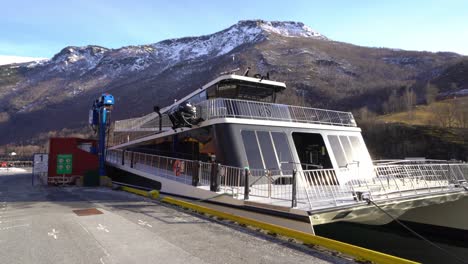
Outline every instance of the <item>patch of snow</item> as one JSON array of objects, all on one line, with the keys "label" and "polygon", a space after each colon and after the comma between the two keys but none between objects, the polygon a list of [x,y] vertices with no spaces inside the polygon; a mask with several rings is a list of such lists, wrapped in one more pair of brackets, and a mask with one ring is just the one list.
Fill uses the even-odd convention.
[{"label": "patch of snow", "polygon": [[308,37],[313,38],[328,39],[308,26],[300,22],[287,22],[271,21],[273,22],[265,21],[260,21],[260,27],[264,30],[268,32],[275,33],[287,37]]},{"label": "patch of snow", "polygon": [[53,57],[49,62],[54,64],[50,71],[66,72],[69,68],[83,72],[88,71],[95,68],[100,61],[103,57],[108,49],[103,48],[95,46],[86,46],[84,47],[69,47],[64,49],[58,54]]}]

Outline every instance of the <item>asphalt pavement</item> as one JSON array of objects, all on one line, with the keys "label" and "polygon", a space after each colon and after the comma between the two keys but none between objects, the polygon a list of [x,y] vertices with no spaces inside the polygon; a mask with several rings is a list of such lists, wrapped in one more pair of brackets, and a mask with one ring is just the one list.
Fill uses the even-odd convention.
[{"label": "asphalt pavement", "polygon": [[[349,263],[349,261],[315,249],[264,234],[260,232],[231,223],[221,222],[205,216],[198,215],[152,200],[127,193],[104,188],[88,188],[31,186],[31,175],[27,173],[0,172],[0,263],[33,263],[37,264],[56,263],[204,263]],[[95,208],[102,213],[82,216],[77,215],[74,210]]]}]

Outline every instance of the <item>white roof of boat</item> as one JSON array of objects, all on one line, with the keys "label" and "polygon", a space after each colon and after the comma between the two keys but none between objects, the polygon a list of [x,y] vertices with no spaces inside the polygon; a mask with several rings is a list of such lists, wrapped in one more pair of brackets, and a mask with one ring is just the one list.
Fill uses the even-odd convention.
[{"label": "white roof of boat", "polygon": [[227,75],[222,75],[206,84],[200,88],[191,93],[170,105],[163,108],[162,108],[160,112],[163,113],[175,105],[176,105],[189,99],[195,95],[207,89],[215,84],[220,82],[224,80],[237,80],[249,82],[254,83],[259,83],[273,86],[277,86],[282,88],[284,89],[286,88],[286,84],[282,82],[280,82],[268,80],[252,77],[244,76],[233,74],[225,74]]}]

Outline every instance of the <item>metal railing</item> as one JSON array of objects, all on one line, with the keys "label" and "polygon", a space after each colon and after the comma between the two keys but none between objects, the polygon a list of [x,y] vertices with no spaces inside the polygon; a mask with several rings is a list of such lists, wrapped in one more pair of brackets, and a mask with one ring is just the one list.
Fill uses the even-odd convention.
[{"label": "metal railing", "polygon": [[347,174],[347,182],[339,184],[335,169],[326,169],[302,171],[303,176],[305,180],[306,194],[312,208],[328,207],[332,205],[337,206],[361,201],[365,197],[369,198],[375,201],[404,197],[444,193],[461,190],[468,180],[468,164],[464,163],[459,163],[455,164],[423,164],[407,165],[380,165],[374,167],[375,177],[361,178],[363,177],[355,177],[351,174]]},{"label": "metal railing", "polygon": [[[158,114],[156,113],[151,113],[140,117],[127,119],[115,121],[114,126],[114,130],[117,131],[131,131],[135,129],[141,129],[141,126],[146,123],[152,120],[153,119],[158,118]],[[151,130],[160,129],[158,128],[160,127],[156,126],[153,128],[147,128],[147,130],[153,129]]]},{"label": "metal railing", "polygon": [[114,146],[130,142],[137,139],[146,137],[152,135],[156,133],[155,131],[131,131],[133,132],[128,131],[124,132],[120,132],[114,131],[110,139],[109,146]]},{"label": "metal railing", "polygon": [[357,174],[353,176],[353,171],[345,171],[346,182],[339,182],[339,174],[344,172],[331,169],[323,169],[291,171],[279,170],[258,170],[228,166],[219,164],[173,158],[149,154],[118,150],[108,150],[106,159],[110,163],[117,164],[162,177],[215,192],[232,194],[234,198],[284,206],[290,206],[305,210],[326,208],[361,203],[364,197],[377,201],[406,197],[446,193],[463,190],[468,180],[468,163],[446,164],[382,165],[374,166],[374,175],[370,177],[361,177]]},{"label": "metal railing", "polygon": [[[314,108],[286,105],[253,101],[234,99],[217,98],[204,101],[196,105],[198,116],[204,120],[227,117],[279,121],[320,124],[344,126],[350,126],[355,127],[356,123],[352,113]],[[155,113],[151,113],[142,117],[116,121],[113,130],[119,132],[124,131],[156,131],[159,127],[159,116]],[[163,114],[163,127],[171,126],[170,121],[166,114]]]},{"label": "metal railing", "polygon": [[374,199],[383,198],[389,198],[396,195],[400,196],[414,194],[449,191],[460,185],[468,180],[468,164],[458,163],[454,164],[430,164],[382,165],[374,167],[377,176],[367,183],[379,187],[379,191],[370,192]]},{"label": "metal railing", "polygon": [[7,161],[0,160],[0,167],[4,166],[7,167],[33,167],[33,161],[31,160],[5,160]]},{"label": "metal railing", "polygon": [[320,124],[346,126],[357,126],[353,116],[351,112],[345,112],[303,107],[287,105],[234,99],[217,98],[201,102],[197,106],[197,111],[204,120],[223,117],[227,117],[253,119],[281,121]]}]

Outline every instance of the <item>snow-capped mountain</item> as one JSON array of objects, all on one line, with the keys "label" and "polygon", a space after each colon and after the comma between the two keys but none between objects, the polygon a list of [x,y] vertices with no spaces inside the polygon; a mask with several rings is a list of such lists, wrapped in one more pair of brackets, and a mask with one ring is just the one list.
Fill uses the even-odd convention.
[{"label": "snow-capped mountain", "polygon": [[[443,73],[446,68],[461,59],[461,55],[450,53],[433,53],[359,47],[349,44],[333,41],[300,22],[272,22],[260,20],[245,20],[226,29],[209,35],[165,40],[157,43],[113,49],[92,45],[81,47],[65,47],[51,59],[27,63],[0,66],[0,144],[14,140],[25,140],[49,131],[86,126],[87,112],[93,100],[104,91],[110,91],[117,100],[113,116],[118,119],[149,113],[155,104],[164,105],[207,82],[222,72],[233,69],[251,67],[251,72],[270,73],[273,79],[286,82],[289,88],[280,99],[285,103],[293,103],[300,96],[307,97],[309,103],[317,106],[350,109],[365,105],[372,107],[380,102],[366,99],[370,92],[383,91],[420,80],[435,78]],[[352,95],[355,100],[347,100]]]},{"label": "snow-capped mountain", "polygon": [[259,20],[241,21],[225,30],[209,35],[198,37],[189,37],[162,41],[154,44],[138,46],[130,46],[112,50],[97,46],[75,47],[67,47],[48,61],[44,61],[39,64],[34,62],[26,67],[50,66],[49,72],[59,72],[68,74],[75,73],[83,74],[94,70],[104,72],[115,77],[123,72],[131,72],[144,70],[154,63],[164,61],[166,66],[162,70],[182,61],[218,57],[226,54],[240,46],[260,42],[266,40],[270,34],[276,34],[285,37],[302,37],[326,40],[327,38],[302,23],[296,22],[271,22]]}]

